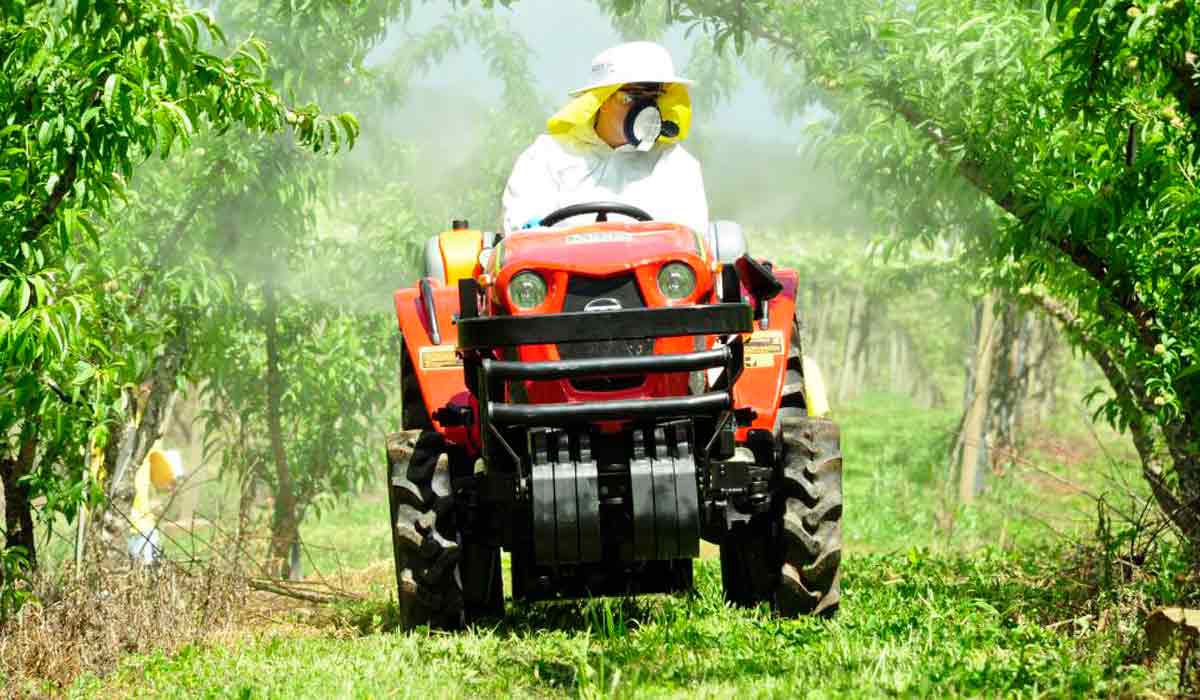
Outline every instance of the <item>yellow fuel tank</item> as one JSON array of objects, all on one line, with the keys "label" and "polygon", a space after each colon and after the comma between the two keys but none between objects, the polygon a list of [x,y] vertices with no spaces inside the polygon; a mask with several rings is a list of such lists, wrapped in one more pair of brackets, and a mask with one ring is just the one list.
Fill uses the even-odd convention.
[{"label": "yellow fuel tank", "polygon": [[[475,277],[482,272],[479,259],[482,250],[483,236],[481,231],[465,228],[465,222],[455,222],[455,229],[440,233],[438,237],[438,246],[442,259],[445,276],[444,283],[448,286],[456,286],[459,280]],[[461,229],[458,224],[464,224]]]}]

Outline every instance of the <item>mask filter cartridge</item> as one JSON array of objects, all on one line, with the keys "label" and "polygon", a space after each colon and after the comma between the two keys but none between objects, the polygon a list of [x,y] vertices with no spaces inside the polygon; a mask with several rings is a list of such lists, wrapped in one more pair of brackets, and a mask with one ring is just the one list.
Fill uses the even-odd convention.
[{"label": "mask filter cartridge", "polygon": [[627,141],[639,151],[649,151],[660,137],[672,138],[679,133],[679,128],[676,123],[664,120],[655,100],[647,98],[634,103],[627,114],[624,124],[624,133]]}]

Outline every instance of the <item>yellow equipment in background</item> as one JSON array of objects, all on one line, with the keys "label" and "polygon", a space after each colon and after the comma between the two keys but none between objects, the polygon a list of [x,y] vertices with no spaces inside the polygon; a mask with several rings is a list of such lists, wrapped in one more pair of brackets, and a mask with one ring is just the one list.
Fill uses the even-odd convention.
[{"label": "yellow equipment in background", "polygon": [[156,512],[151,497],[151,486],[160,491],[172,491],[184,474],[181,453],[175,449],[164,450],[156,447],[151,450],[134,475],[134,496],[130,516],[132,527],[129,544],[130,555],[145,563],[151,563],[157,556],[157,526],[160,514]]},{"label": "yellow equipment in background", "polygon": [[178,479],[182,474],[182,463],[180,454],[178,450],[163,450],[155,448],[150,451],[147,457],[150,473],[150,480],[153,485],[160,490],[171,490],[175,488]]},{"label": "yellow equipment in background", "polygon": [[802,356],[802,367],[804,383],[805,402],[810,416],[819,417],[828,415],[831,411],[822,375],[816,362],[808,356]]}]

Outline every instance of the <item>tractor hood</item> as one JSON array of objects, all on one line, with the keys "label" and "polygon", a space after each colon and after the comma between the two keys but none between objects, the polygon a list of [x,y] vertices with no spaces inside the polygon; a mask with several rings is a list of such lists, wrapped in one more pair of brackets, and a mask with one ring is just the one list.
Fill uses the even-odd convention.
[{"label": "tractor hood", "polygon": [[[584,288],[581,278],[614,280],[631,277],[640,292],[637,303],[652,307],[692,305],[712,294],[713,264],[706,245],[691,229],[680,225],[651,222],[639,223],[605,222],[583,226],[561,229],[546,228],[525,230],[511,234],[496,248],[489,266],[494,287],[493,299],[514,314],[551,313],[574,310],[566,297],[594,296],[609,303],[622,296],[614,292],[601,294],[593,287]],[[682,296],[666,297],[657,279],[667,265],[685,264],[693,273],[692,290]],[[509,293],[511,280],[527,272],[535,273],[544,286],[541,303],[519,307]]]},{"label": "tractor hood", "polygon": [[492,262],[494,277],[507,277],[514,271],[521,269],[567,270],[592,276],[604,276],[636,268],[651,263],[685,259],[699,267],[707,267],[709,256],[707,247],[700,237],[684,226],[652,222],[638,223],[609,222],[563,229],[532,229],[515,232],[506,237]]}]

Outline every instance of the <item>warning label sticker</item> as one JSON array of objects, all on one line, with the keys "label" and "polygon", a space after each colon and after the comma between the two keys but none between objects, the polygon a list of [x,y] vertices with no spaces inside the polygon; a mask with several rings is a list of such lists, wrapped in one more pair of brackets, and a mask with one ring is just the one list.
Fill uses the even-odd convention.
[{"label": "warning label sticker", "polygon": [[782,331],[776,330],[756,331],[745,338],[744,346],[745,368],[769,367],[773,365],[775,357],[783,354],[784,350]]},{"label": "warning label sticker", "polygon": [[420,366],[422,370],[442,370],[462,368],[462,360],[457,356],[455,346],[451,345],[428,346],[420,349]]}]

